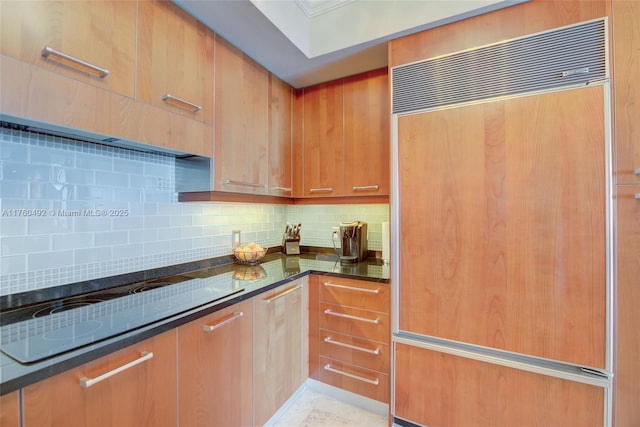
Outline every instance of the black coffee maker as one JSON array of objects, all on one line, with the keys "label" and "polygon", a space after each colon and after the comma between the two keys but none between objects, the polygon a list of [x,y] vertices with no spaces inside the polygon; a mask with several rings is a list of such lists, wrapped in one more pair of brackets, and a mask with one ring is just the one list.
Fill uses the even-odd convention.
[{"label": "black coffee maker", "polygon": [[[341,263],[356,263],[366,259],[368,250],[367,229],[367,223],[360,221],[339,223],[339,235],[340,247],[335,248]],[[334,240],[334,247],[336,246]]]}]

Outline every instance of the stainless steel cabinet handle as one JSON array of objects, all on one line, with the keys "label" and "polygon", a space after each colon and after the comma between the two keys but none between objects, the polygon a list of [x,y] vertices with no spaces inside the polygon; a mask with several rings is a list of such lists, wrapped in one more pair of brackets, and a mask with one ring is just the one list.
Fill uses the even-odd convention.
[{"label": "stainless steel cabinet handle", "polygon": [[310,188],[309,191],[313,193],[316,192],[333,192],[333,188],[331,187],[328,187],[324,188]]},{"label": "stainless steel cabinet handle", "polygon": [[635,169],[634,173],[636,174],[634,175],[639,175],[640,177],[640,168],[636,168],[638,169]]},{"label": "stainless steel cabinet handle", "polygon": [[353,191],[377,191],[379,190],[379,186],[377,185],[369,185],[365,186],[354,186],[352,187]]},{"label": "stainless steel cabinet handle", "polygon": [[267,188],[267,185],[263,184],[245,182],[233,180],[226,179],[224,180],[223,181],[223,185],[232,185],[245,186],[252,187]]},{"label": "stainless steel cabinet handle", "polygon": [[82,388],[87,388],[130,368],[133,367],[150,359],[154,356],[152,352],[145,352],[147,351],[141,353],[141,357],[133,361],[112,370],[108,372],[97,377],[93,378],[82,377],[80,380],[80,384]]},{"label": "stainless steel cabinet handle", "polygon": [[356,375],[352,374],[333,368],[330,364],[326,364],[324,367],[325,370],[338,374],[345,376],[377,386],[379,383],[379,379],[377,378],[373,380]]},{"label": "stainless steel cabinet handle", "polygon": [[380,289],[379,288],[375,289],[361,288],[348,286],[345,285],[335,284],[331,282],[324,282],[325,287],[331,287],[343,289],[352,291],[368,293],[378,294],[380,293]]},{"label": "stainless steel cabinet handle", "polygon": [[100,78],[104,78],[109,75],[109,70],[92,64],[59,51],[56,50],[46,45],[41,52],[41,56],[47,58],[51,55],[64,59],[96,72]]},{"label": "stainless steel cabinet handle", "polygon": [[640,200],[640,193],[636,193],[635,195],[635,199],[638,200]]},{"label": "stainless steel cabinet handle", "polygon": [[377,348],[374,350],[369,349],[345,343],[338,341],[334,341],[331,337],[327,337],[323,339],[327,343],[328,343],[340,346],[359,351],[371,354],[378,355],[380,354],[380,350],[381,349]]},{"label": "stainless steel cabinet handle", "polygon": [[298,285],[283,291],[277,294],[272,297],[263,299],[263,303],[267,304],[272,302],[284,296],[297,290],[302,288],[302,285]]},{"label": "stainless steel cabinet handle", "polygon": [[379,318],[374,319],[370,319],[351,315],[347,314],[334,312],[330,309],[323,310],[325,314],[343,318],[345,318],[353,320],[361,321],[374,324],[379,324],[380,320]]},{"label": "stainless steel cabinet handle", "polygon": [[276,186],[271,188],[273,189],[271,190],[277,191],[292,192],[292,188],[280,187]]},{"label": "stainless steel cabinet handle", "polygon": [[234,312],[233,314],[229,316],[218,322],[211,325],[205,325],[202,327],[203,331],[208,332],[210,332],[242,316],[243,316],[243,312]]},{"label": "stainless steel cabinet handle", "polygon": [[162,96],[162,100],[173,105],[189,110],[193,112],[198,112],[203,108],[200,106],[195,104],[167,93]]}]

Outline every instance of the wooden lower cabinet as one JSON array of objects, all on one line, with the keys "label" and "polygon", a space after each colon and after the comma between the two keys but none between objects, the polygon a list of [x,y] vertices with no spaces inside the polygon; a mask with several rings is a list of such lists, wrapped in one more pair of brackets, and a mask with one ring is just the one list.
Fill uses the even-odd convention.
[{"label": "wooden lower cabinet", "polygon": [[254,426],[263,426],[301,385],[307,378],[308,311],[307,306],[308,278],[306,277],[278,287],[253,298],[254,315],[253,319],[254,333],[253,351],[254,403]]},{"label": "wooden lower cabinet", "polygon": [[252,426],[252,300],[247,300],[188,323],[178,328],[178,374],[179,382],[178,391],[179,425],[193,427],[201,426],[234,427]]},{"label": "wooden lower cabinet", "polygon": [[[79,427],[90,426],[94,427],[147,426],[176,426],[176,331],[172,330],[37,383],[23,388],[24,427],[39,427],[52,426]],[[100,381],[82,386],[83,379],[95,379],[116,369],[136,361],[141,362]]]},{"label": "wooden lower cabinet", "polygon": [[640,367],[638,362],[640,357],[640,336],[638,329],[640,322],[640,311],[638,307],[640,300],[640,288],[639,284],[640,272],[640,199],[636,199],[636,194],[640,195],[640,185],[624,186],[618,185],[616,197],[617,201],[617,280],[616,291],[617,297],[616,318],[616,361],[614,371],[614,414],[616,427],[631,427],[640,425]]},{"label": "wooden lower cabinet", "polygon": [[309,376],[319,381],[385,403],[390,401],[390,322],[389,318],[390,306],[389,284],[337,277],[312,275],[310,280],[309,311]]},{"label": "wooden lower cabinet", "polygon": [[602,426],[604,422],[605,392],[603,388],[479,361],[398,343],[395,347],[395,405],[394,416],[403,420],[431,427],[471,427],[534,426],[575,427]]},{"label": "wooden lower cabinet", "polygon": [[19,391],[15,391],[10,393],[0,396],[0,427],[20,427],[20,408]]}]

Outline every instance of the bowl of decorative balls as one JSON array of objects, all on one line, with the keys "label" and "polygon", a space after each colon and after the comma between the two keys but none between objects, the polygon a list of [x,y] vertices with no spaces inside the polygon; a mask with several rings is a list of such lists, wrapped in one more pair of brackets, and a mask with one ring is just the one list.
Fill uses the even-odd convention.
[{"label": "bowl of decorative balls", "polygon": [[235,248],[233,254],[237,262],[241,264],[250,265],[255,265],[259,264],[260,260],[266,255],[267,250],[260,245],[254,242],[252,242],[244,246],[239,246]]}]

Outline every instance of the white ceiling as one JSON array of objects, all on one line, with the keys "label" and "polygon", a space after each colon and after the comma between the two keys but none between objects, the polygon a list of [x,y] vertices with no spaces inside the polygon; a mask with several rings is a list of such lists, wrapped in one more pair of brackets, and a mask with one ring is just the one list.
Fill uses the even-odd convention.
[{"label": "white ceiling", "polygon": [[399,37],[523,2],[529,0],[172,0],[178,5],[280,78],[297,88],[303,87],[387,66],[387,41]]}]

